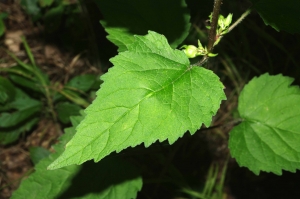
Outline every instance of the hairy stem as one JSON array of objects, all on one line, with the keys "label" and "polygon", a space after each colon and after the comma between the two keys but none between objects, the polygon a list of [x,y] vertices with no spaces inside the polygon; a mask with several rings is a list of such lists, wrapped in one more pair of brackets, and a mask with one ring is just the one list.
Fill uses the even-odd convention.
[{"label": "hairy stem", "polygon": [[[215,23],[217,24],[214,24],[213,22],[214,18],[212,18],[211,28],[209,34],[208,52],[212,52],[213,51],[214,43],[216,39],[216,30],[217,26],[218,18],[217,18]],[[241,22],[251,13],[251,9],[247,9],[240,17],[240,18],[231,25],[228,29],[228,33],[231,31]],[[206,55],[198,62],[195,65],[201,66],[202,65],[208,61],[209,57]],[[217,1],[221,2],[223,0],[215,0],[214,8],[212,17],[214,17],[214,15],[216,7],[216,3]],[[215,12],[218,12],[218,17],[219,15],[220,6],[221,5],[217,5],[219,6],[217,9],[219,9]],[[222,35],[218,38],[221,40],[224,36],[225,35]],[[214,25],[214,36],[213,33],[212,31]],[[219,4],[221,4],[220,2]]]},{"label": "hairy stem", "polygon": [[251,13],[251,9],[246,10],[242,15],[241,15],[239,19],[228,28],[228,32],[229,32],[233,29],[243,20]]},{"label": "hairy stem", "polygon": [[222,1],[223,0],[215,0],[214,3],[213,11],[212,16],[212,20],[210,26],[211,26],[208,37],[208,44],[207,48],[209,53],[212,53],[214,45],[214,43],[216,39],[216,30],[217,30],[219,14]]},{"label": "hairy stem", "polygon": [[[209,53],[212,53],[214,45],[214,43],[216,39],[216,30],[217,30],[219,14],[222,1],[223,0],[215,0],[212,14],[212,18],[210,26],[210,29],[208,37],[208,44],[207,48]],[[200,66],[204,64],[210,58],[206,55],[195,65],[199,65]]]}]

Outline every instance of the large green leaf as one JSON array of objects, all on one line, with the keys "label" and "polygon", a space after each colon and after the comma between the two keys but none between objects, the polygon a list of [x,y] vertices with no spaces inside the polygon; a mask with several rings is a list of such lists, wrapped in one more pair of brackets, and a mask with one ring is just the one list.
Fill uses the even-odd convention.
[{"label": "large green leaf", "polygon": [[253,6],[257,11],[260,15],[264,21],[266,25],[270,25],[271,26],[278,31],[282,30],[286,31],[290,33],[300,33],[300,17],[299,13],[300,7],[300,1],[298,0],[250,0],[253,2]]},{"label": "large green leaf", "polygon": [[[70,166],[52,171],[47,170],[46,167],[56,158],[61,154],[64,149],[64,145],[71,139],[75,132],[75,127],[72,127],[65,130],[65,134],[60,139],[60,143],[54,147],[57,153],[52,154],[46,158],[42,159],[35,167],[35,172],[22,182],[18,190],[13,193],[11,199],[29,198],[32,199],[43,199],[56,198],[60,199],[71,198],[94,199],[110,199],[121,198],[128,199],[135,198],[142,185],[142,179],[138,175],[136,168],[119,158],[112,158],[110,157],[97,164],[90,162],[80,166]],[[73,125],[76,126],[82,120],[82,116],[71,117]]]},{"label": "large green leaf", "polygon": [[284,77],[281,75],[272,76],[265,74],[250,81],[245,87],[241,93],[239,100],[238,111],[243,120],[241,124],[233,128],[230,134],[229,145],[232,157],[236,158],[239,165],[247,167],[257,175],[261,171],[272,172],[279,175],[284,170],[295,172],[300,166],[300,90],[298,86],[290,86],[293,80],[292,78]]},{"label": "large green leaf", "polygon": [[144,142],[146,148],[157,140],[162,141],[168,139],[171,145],[188,130],[192,134],[204,124],[209,127],[212,118],[219,108],[221,100],[226,98],[223,90],[224,86],[213,72],[202,67],[191,66],[187,57],[182,51],[172,49],[168,44],[166,38],[162,35],[150,31],[147,36],[135,36],[135,42],[128,46],[129,51],[123,52],[110,61],[115,65],[101,78],[105,81],[97,93],[97,97],[92,104],[86,110],[87,116],[77,128],[77,132],[73,138],[66,146],[66,151],[48,168],[53,169],[73,164],[80,164],[91,159],[98,161],[114,151],[118,152],[128,147],[133,147]]},{"label": "large green leaf", "polygon": [[119,52],[127,50],[129,44],[135,41],[134,35],[146,35],[149,29],[165,35],[173,48],[176,48],[188,35],[190,27],[190,22],[189,24],[190,16],[186,4],[184,0],[113,0],[115,1],[107,0],[95,0],[104,16],[104,21],[101,21],[101,23],[109,34],[107,38],[113,43],[119,47]]}]

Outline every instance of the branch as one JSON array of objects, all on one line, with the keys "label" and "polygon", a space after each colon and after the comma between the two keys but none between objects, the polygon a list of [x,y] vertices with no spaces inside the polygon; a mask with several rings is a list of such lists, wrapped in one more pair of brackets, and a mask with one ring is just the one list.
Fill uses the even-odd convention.
[{"label": "branch", "polygon": [[218,24],[218,20],[219,16],[220,8],[222,1],[223,0],[215,0],[214,2],[214,6],[212,16],[212,20],[210,26],[211,26],[208,37],[208,44],[207,48],[209,53],[212,53],[214,45],[214,43],[216,39],[216,32]]},{"label": "branch", "polygon": [[[212,53],[214,45],[214,43],[216,39],[216,32],[218,24],[218,20],[219,16],[220,8],[222,1],[223,0],[215,0],[214,3],[213,11],[212,16],[212,20],[210,25],[210,29],[208,37],[208,44],[207,48],[209,53]],[[204,63],[208,61],[209,58],[206,54],[200,61],[195,64],[196,65],[200,66],[204,64]]]}]

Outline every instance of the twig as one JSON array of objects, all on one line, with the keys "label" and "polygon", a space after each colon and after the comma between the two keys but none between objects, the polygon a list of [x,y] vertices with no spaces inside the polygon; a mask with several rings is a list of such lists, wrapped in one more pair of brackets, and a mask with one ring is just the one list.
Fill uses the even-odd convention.
[{"label": "twig", "polygon": [[211,23],[210,25],[210,29],[208,37],[208,44],[207,48],[209,53],[212,53],[214,45],[216,38],[216,32],[218,24],[218,20],[219,16],[220,8],[222,1],[223,0],[215,0],[214,2],[214,6],[213,10]]},{"label": "twig", "polygon": [[[212,17],[211,28],[209,33],[208,50],[209,53],[212,53],[215,41],[216,41],[216,32],[218,20],[219,13],[220,9],[220,5],[222,0],[215,0],[213,12]],[[228,33],[231,31],[241,22],[251,13],[251,9],[247,9],[240,17],[240,18],[228,28]],[[200,61],[194,65],[201,66],[208,61],[209,58],[206,54]],[[222,35],[218,38],[221,40],[224,36],[225,35]],[[214,18],[216,15],[217,12],[217,18]]]},{"label": "twig", "polygon": [[[228,29],[228,32],[226,34],[233,30],[237,25],[241,22],[251,13],[251,9],[247,9],[240,17],[236,22],[235,20],[235,24],[234,22]],[[221,40],[222,39],[224,35],[221,35],[219,39]]]},{"label": "twig", "polygon": [[[216,32],[218,24],[218,20],[219,16],[220,8],[222,1],[223,0],[215,0],[212,14],[212,18],[210,26],[210,29],[208,37],[209,38],[208,43],[207,50],[208,48],[208,53],[212,53],[214,45],[214,43],[216,39]],[[209,57],[206,54],[200,61],[195,64],[196,65],[200,66],[207,62]]]}]

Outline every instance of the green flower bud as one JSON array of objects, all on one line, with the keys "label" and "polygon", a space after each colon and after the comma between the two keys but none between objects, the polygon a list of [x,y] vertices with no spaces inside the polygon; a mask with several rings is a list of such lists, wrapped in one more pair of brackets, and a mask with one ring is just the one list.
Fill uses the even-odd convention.
[{"label": "green flower bud", "polygon": [[188,58],[193,58],[197,56],[197,54],[198,48],[192,45],[186,45],[182,46],[182,48],[186,48],[182,51],[187,55]]}]

